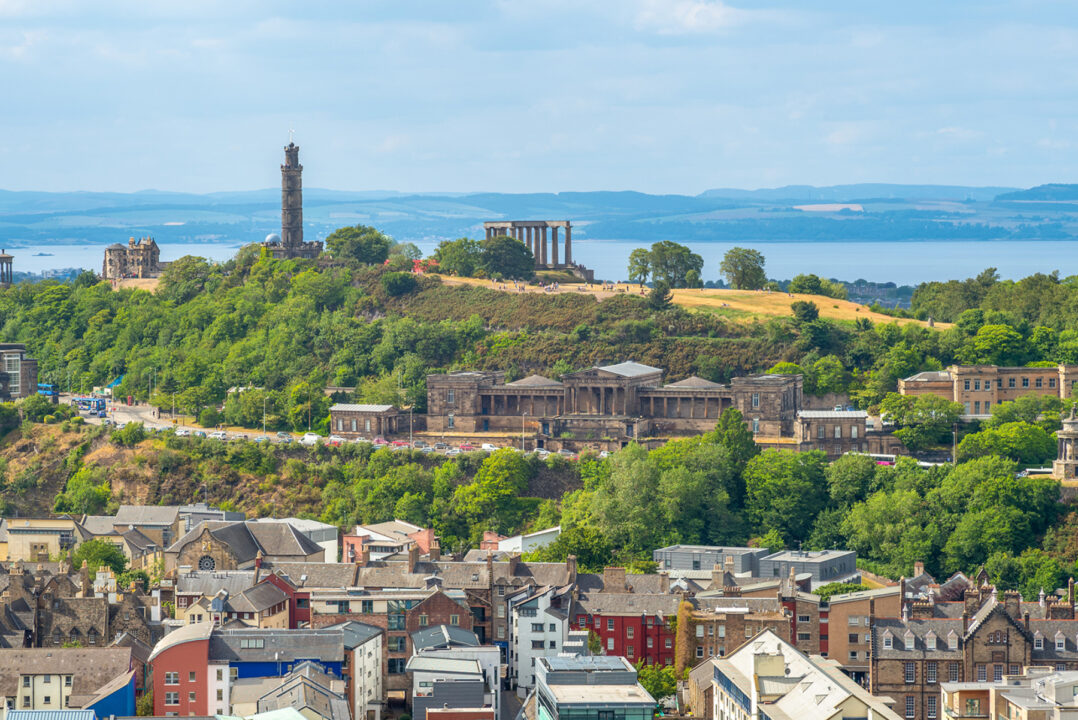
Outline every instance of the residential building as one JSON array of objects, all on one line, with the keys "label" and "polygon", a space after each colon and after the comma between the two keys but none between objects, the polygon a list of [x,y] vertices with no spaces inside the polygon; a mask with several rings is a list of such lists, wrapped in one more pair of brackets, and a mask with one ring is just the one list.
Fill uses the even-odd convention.
[{"label": "residential building", "polygon": [[557,540],[561,533],[560,525],[529,533],[506,537],[490,531],[485,531],[480,546],[481,552],[486,550],[520,554],[533,551],[539,548],[547,546]]},{"label": "residential building", "polygon": [[0,402],[8,402],[36,394],[38,389],[38,361],[29,357],[25,345],[20,343],[0,343]]},{"label": "residential building", "polygon": [[1057,671],[1049,666],[1023,668],[1021,674],[1006,674],[1001,681],[940,683],[942,712],[945,716],[959,720],[978,718],[1004,718],[1010,720],[1070,720],[1078,714],[1078,671]]},{"label": "residential building", "polygon": [[428,708],[478,708],[493,705],[493,699],[479,662],[473,659],[439,657],[420,654],[409,659],[406,668],[412,676],[412,717],[418,720],[425,720]]},{"label": "residential building", "polygon": [[492,645],[480,645],[477,635],[460,627],[440,625],[412,633],[411,640],[414,655],[439,658],[475,660],[479,663],[486,686],[484,704],[494,709],[497,718],[500,711],[500,699],[502,658],[500,648]]},{"label": "residential building", "polygon": [[846,550],[826,550],[820,551],[786,550],[763,557],[760,561],[759,576],[763,578],[772,577],[785,577],[792,572],[797,574],[808,573],[811,577],[811,589],[836,582],[860,583],[861,576],[856,567],[856,552]]},{"label": "residential building", "polygon": [[834,718],[839,719],[872,718],[876,720],[899,720],[899,716],[889,707],[887,698],[875,697],[842,672],[837,662],[818,656],[807,656],[770,631],[763,631],[723,658],[711,659],[713,677],[711,717],[717,720],[745,720],[749,718]]},{"label": "residential building", "polygon": [[369,525],[357,525],[352,534],[343,536],[342,561],[349,562],[379,560],[402,553],[406,553],[413,547],[418,547],[421,554],[430,554],[431,548],[437,546],[437,539],[430,530],[398,519]]},{"label": "residential building", "polygon": [[[718,598],[697,598],[693,601],[695,608],[691,614],[693,626],[688,649],[695,664],[706,658],[724,656],[729,651],[740,646],[748,639],[765,630],[769,630],[786,642],[791,642],[792,617],[779,598],[722,597]],[[810,623],[802,623],[802,629],[807,630]],[[664,656],[662,664],[671,664]]]},{"label": "residential building", "polygon": [[899,394],[914,396],[932,394],[963,405],[965,417],[989,417],[993,406],[1030,394],[1063,398],[1071,397],[1074,383],[1078,378],[1078,366],[1061,364],[1053,367],[1013,367],[986,365],[951,366],[941,371],[925,371],[898,381]]},{"label": "residential building", "polygon": [[102,278],[110,280],[116,280],[128,278],[148,278],[157,277],[162,269],[160,259],[160,248],[152,237],[144,237],[137,240],[131,237],[126,246],[116,242],[105,249],[102,270]]},{"label": "residential building", "polygon": [[21,517],[0,519],[0,561],[46,562],[63,554],[74,548],[78,544],[77,523],[69,517],[44,518]]},{"label": "residential building", "polygon": [[600,656],[583,657],[545,657],[537,659],[535,692],[528,698],[522,711],[525,716],[556,720],[606,720],[611,717],[620,720],[652,720],[656,700],[638,683],[636,670],[625,658]]},{"label": "residential building", "polygon": [[673,545],[653,551],[653,559],[661,570],[697,570],[710,571],[716,566],[725,567],[729,559],[733,564],[730,570],[734,573],[755,577],[759,576],[759,561],[771,553],[765,548],[733,547],[690,545]]},{"label": "residential building", "polygon": [[801,450],[821,450],[827,453],[830,459],[834,459],[845,453],[893,453],[902,446],[897,439],[889,435],[873,432],[867,412],[860,410],[800,410],[797,414],[795,436]]},{"label": "residential building", "polygon": [[121,534],[133,529],[137,530],[161,547],[166,548],[185,532],[183,519],[178,506],[158,506],[120,505],[113,522],[114,531]]},{"label": "residential building", "polygon": [[563,652],[569,629],[568,615],[571,596],[571,586],[561,588],[551,587],[527,588],[508,598],[512,626],[508,662],[509,673],[517,688],[518,697],[524,697],[535,685],[536,665],[539,659],[559,656]]},{"label": "residential building", "polygon": [[844,670],[859,683],[867,684],[871,644],[871,621],[874,616],[895,617],[901,613],[901,588],[897,585],[843,594],[832,595],[828,603],[828,656],[842,664]]},{"label": "residential building", "polygon": [[352,720],[345,681],[339,676],[327,673],[314,662],[301,662],[289,673],[282,677],[265,677],[238,679],[233,682],[230,691],[231,707],[227,714],[237,717],[245,717],[292,708],[309,720]]},{"label": "residential building", "polygon": [[21,649],[0,650],[0,720],[5,720],[8,710],[60,711],[72,708],[95,709],[102,714],[133,715],[135,707],[135,682],[130,648],[99,648],[91,649],[71,648]]}]

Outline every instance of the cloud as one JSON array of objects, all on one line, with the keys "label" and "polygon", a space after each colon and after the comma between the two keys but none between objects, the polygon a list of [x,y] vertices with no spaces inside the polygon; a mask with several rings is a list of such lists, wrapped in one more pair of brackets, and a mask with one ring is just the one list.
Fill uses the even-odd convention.
[{"label": "cloud", "polygon": [[642,0],[634,22],[639,30],[650,30],[666,35],[687,34],[705,34],[727,29],[743,23],[751,13],[727,5],[720,0]]}]

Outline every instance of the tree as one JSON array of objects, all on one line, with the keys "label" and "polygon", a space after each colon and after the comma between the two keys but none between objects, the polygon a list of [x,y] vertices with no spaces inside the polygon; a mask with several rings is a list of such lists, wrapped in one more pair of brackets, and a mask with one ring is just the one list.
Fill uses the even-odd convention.
[{"label": "tree", "polygon": [[422,258],[422,252],[414,243],[408,242],[394,244],[390,249],[389,255],[399,255],[409,260],[418,260]]},{"label": "tree", "polygon": [[767,369],[766,374],[778,374],[805,375],[804,371],[800,365],[796,363],[783,361],[777,363],[768,370]]},{"label": "tree", "polygon": [[905,396],[894,393],[888,393],[881,404],[881,416],[900,428],[894,432],[910,451],[915,452],[932,445],[944,442],[950,434],[952,426],[958,422],[963,411],[962,405],[935,395]]},{"label": "tree", "polygon": [[769,553],[775,553],[785,549],[786,543],[778,529],[772,528],[760,536],[750,539],[749,543],[749,547],[763,548],[767,549]]},{"label": "tree", "polygon": [[127,560],[122,551],[118,546],[102,538],[96,538],[87,541],[78,546],[72,556],[72,566],[80,569],[85,562],[87,566],[92,580],[101,567],[109,567],[118,576],[126,570]]},{"label": "tree", "polygon": [[975,335],[960,352],[963,361],[970,364],[985,364],[1005,366],[1021,365],[1025,362],[1028,353],[1027,344],[1021,334],[1009,326],[1000,324],[991,324],[980,327]]},{"label": "tree", "polygon": [[700,288],[704,286],[701,279],[700,272],[695,269],[691,269],[685,273],[685,287],[690,288]]},{"label": "tree", "polygon": [[675,663],[674,668],[675,674],[679,677],[684,675],[693,663],[692,648],[694,644],[695,626],[693,619],[694,606],[687,600],[683,599],[679,602],[676,620],[675,645]]},{"label": "tree", "polygon": [[792,542],[806,539],[811,531],[814,519],[825,503],[826,497],[824,469],[826,465],[826,455],[821,451],[797,452],[768,449],[748,462],[744,472],[746,491],[746,510],[757,531],[764,532],[774,529],[786,540]]},{"label": "tree", "polygon": [[373,227],[358,225],[353,227],[343,227],[330,234],[325,241],[326,250],[335,257],[342,259],[348,259],[372,265],[383,263],[388,257],[393,241]]},{"label": "tree", "polygon": [[628,276],[630,281],[642,284],[646,283],[649,275],[651,274],[651,259],[650,252],[644,248],[636,248],[629,254],[628,269]]},{"label": "tree", "polygon": [[127,447],[133,447],[143,441],[147,435],[143,423],[139,422],[127,422],[122,429],[112,432],[110,438],[113,443]]},{"label": "tree", "polygon": [[836,595],[863,591],[871,589],[868,585],[858,583],[834,582],[818,587],[812,594],[819,595],[821,603],[827,602]]},{"label": "tree", "polygon": [[1057,450],[1055,441],[1043,427],[1021,421],[989,427],[979,432],[966,435],[959,444],[957,449],[959,462],[990,455],[1009,458],[1026,465],[1040,465],[1056,457]]},{"label": "tree", "polygon": [[760,449],[747,425],[741,412],[735,408],[730,408],[721,413],[715,428],[709,436],[713,435],[716,442],[727,451],[728,456],[735,464],[739,475],[748,462],[759,454]]},{"label": "tree", "polygon": [[819,315],[819,310],[815,303],[808,301],[796,301],[791,304],[791,308],[795,322],[802,324],[806,324],[811,323],[817,319]]},{"label": "tree", "polygon": [[638,681],[651,696],[657,701],[674,694],[677,688],[678,677],[673,666],[656,664],[648,666],[642,658],[635,666],[638,674]]},{"label": "tree", "polygon": [[703,266],[703,258],[685,246],[671,241],[661,241],[653,244],[649,252],[649,263],[652,277],[655,282],[664,281],[671,287],[678,288],[687,287],[687,277],[690,270],[695,270],[698,278]]},{"label": "tree", "polygon": [[380,281],[386,294],[392,297],[400,296],[414,292],[417,287],[417,282],[413,274],[406,272],[391,272],[383,274]]},{"label": "tree", "polygon": [[647,301],[650,308],[656,311],[660,311],[668,309],[672,303],[672,294],[668,283],[662,280],[658,280],[654,284],[648,295]]},{"label": "tree", "polygon": [[33,422],[42,422],[45,417],[54,413],[54,407],[50,401],[43,396],[35,393],[17,402],[16,406],[22,414],[24,419]]},{"label": "tree", "polygon": [[830,497],[836,505],[847,508],[865,499],[873,488],[877,466],[875,460],[868,455],[848,454],[842,456],[830,464],[825,471]]},{"label": "tree", "polygon": [[439,272],[464,277],[472,277],[480,265],[482,256],[482,249],[479,242],[471,238],[463,237],[458,239],[442,241],[434,253],[434,258],[438,265]]},{"label": "tree", "polygon": [[488,277],[497,277],[520,279],[529,279],[534,276],[535,268],[535,257],[531,251],[524,243],[504,235],[497,235],[481,241],[481,254],[479,266]]},{"label": "tree", "polygon": [[117,579],[117,586],[122,592],[130,589],[132,582],[144,592],[148,592],[150,585],[150,578],[148,573],[140,569],[128,570],[120,574]]},{"label": "tree", "polygon": [[111,486],[102,468],[82,466],[78,469],[68,481],[64,491],[55,497],[53,509],[55,513],[62,513],[97,515],[105,511],[111,499]]},{"label": "tree", "polygon": [[734,289],[746,289],[751,290],[763,288],[766,282],[766,276],[764,271],[765,259],[763,255],[755,250],[738,247],[734,247],[727,251],[720,265],[720,273]]}]

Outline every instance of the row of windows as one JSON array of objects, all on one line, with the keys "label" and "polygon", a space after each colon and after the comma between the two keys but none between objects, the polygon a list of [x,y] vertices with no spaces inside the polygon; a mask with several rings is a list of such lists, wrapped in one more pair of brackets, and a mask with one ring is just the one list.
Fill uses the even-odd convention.
[{"label": "row of windows", "polygon": [[[817,426],[817,437],[821,440],[826,438],[826,426],[822,423]],[[843,437],[842,426],[836,424],[833,428],[833,435],[834,439],[842,439]],[[851,425],[850,428],[848,437],[855,440],[858,439],[858,425]]]},{"label": "row of windows", "polygon": [[[171,671],[165,673],[164,685],[178,685],[180,681],[180,676],[179,672]],[[195,670],[188,673],[188,682],[197,682]],[[220,670],[218,672],[220,676]]]},{"label": "row of windows", "polygon": [[[971,380],[967,378],[964,382],[964,391],[982,391],[982,381],[978,379]],[[984,391],[991,391],[993,382],[990,378],[983,381],[983,387]],[[1009,377],[1007,383],[1007,387],[1012,389],[1017,387],[1016,377]],[[1021,388],[1030,388],[1030,378],[1026,377],[1021,377]],[[1043,388],[1043,378],[1038,377],[1034,379],[1033,386],[1036,388]],[[1056,388],[1056,378],[1048,378],[1048,388]],[[996,380],[996,386],[999,390],[1003,388],[1003,380]]]},{"label": "row of windows", "polygon": [[[938,702],[939,698],[933,695],[926,697],[926,717],[930,720],[935,720],[938,716]],[[909,695],[905,697],[905,718],[915,718],[916,699],[915,696]]]},{"label": "row of windows", "polygon": [[[22,708],[31,708],[31,695],[22,695]],[[52,705],[52,697],[48,695],[42,697],[42,705]],[[64,706],[67,707],[69,703],[69,697],[64,697]]]},{"label": "row of windows", "polygon": [[[25,689],[31,687],[31,675],[23,675],[22,685]],[[52,684],[52,675],[47,674],[41,676],[41,683],[46,684]],[[64,675],[64,683],[65,687],[72,687],[72,675]]]}]

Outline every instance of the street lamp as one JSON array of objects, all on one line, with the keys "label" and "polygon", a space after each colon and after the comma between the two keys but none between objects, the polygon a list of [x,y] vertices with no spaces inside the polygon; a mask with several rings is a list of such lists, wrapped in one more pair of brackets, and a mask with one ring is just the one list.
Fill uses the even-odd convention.
[{"label": "street lamp", "polygon": [[522,421],[521,444],[521,453],[525,452],[525,419],[528,414],[526,410],[522,414]]},{"label": "street lamp", "polygon": [[266,435],[266,405],[267,397],[263,389],[264,398],[263,396],[263,437],[267,436]]}]

